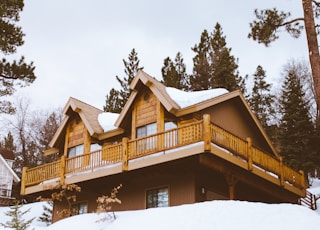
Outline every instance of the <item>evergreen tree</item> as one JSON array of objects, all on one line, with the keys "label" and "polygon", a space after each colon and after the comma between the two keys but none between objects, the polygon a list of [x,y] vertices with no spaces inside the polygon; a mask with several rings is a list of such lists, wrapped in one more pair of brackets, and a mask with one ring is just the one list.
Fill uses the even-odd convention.
[{"label": "evergreen tree", "polygon": [[266,72],[264,70],[261,66],[258,66],[253,76],[254,76],[254,83],[251,96],[248,101],[249,104],[252,110],[253,111],[265,130],[268,131],[268,128],[270,124],[272,118],[272,114],[273,116],[275,112],[273,105],[273,104],[275,100],[275,96],[270,93],[271,89],[271,84],[268,84],[265,80],[266,76]]},{"label": "evergreen tree", "polygon": [[47,226],[51,224],[52,222],[52,217],[53,203],[52,201],[48,201],[47,204],[43,205],[43,208],[44,210],[40,217],[37,219],[40,221],[46,223]]},{"label": "evergreen tree", "polygon": [[320,117],[317,117],[316,121],[315,122],[315,130],[312,137],[310,149],[311,149],[310,155],[310,159],[314,164],[314,170],[310,170],[310,174],[311,176],[320,178],[320,150],[319,146],[320,140]]},{"label": "evergreen tree", "polygon": [[320,113],[320,61],[319,48],[317,36],[319,35],[319,28],[316,22],[320,15],[320,5],[318,1],[308,0],[301,0],[304,15],[296,18],[291,18],[291,12],[278,11],[277,8],[261,10],[255,9],[254,12],[257,20],[254,20],[250,25],[251,31],[248,36],[254,40],[267,46],[272,42],[279,38],[279,33],[286,30],[293,38],[298,38],[303,30],[304,28],[305,30],[308,46],[310,66],[311,66],[313,81],[313,85],[315,94],[318,117]]},{"label": "evergreen tree", "polygon": [[121,101],[120,95],[119,97],[120,93],[117,89],[112,88],[109,93],[106,97],[106,104],[103,108],[105,112],[121,113],[119,112],[121,112],[123,108],[121,106],[120,99]]},{"label": "evergreen tree", "polygon": [[214,72],[211,81],[212,88],[225,88],[230,91],[232,91],[240,88],[242,78],[239,76],[239,72],[237,71],[238,67],[237,60],[231,53],[231,48],[226,48],[226,38],[223,34],[222,29],[219,23],[217,23],[214,30],[211,41],[211,45],[213,50],[212,57],[213,64],[212,62]]},{"label": "evergreen tree", "polygon": [[191,90],[195,91],[202,90],[206,90],[211,88],[210,82],[212,77],[212,68],[211,53],[212,51],[210,46],[211,42],[210,43],[211,38],[208,33],[207,30],[204,30],[201,35],[200,41],[198,45],[195,45],[192,49],[196,54],[194,58],[193,59],[194,66],[193,67],[193,73],[190,77],[190,80]]},{"label": "evergreen tree", "polygon": [[10,210],[5,213],[7,216],[11,217],[11,220],[10,220],[5,223],[0,223],[0,226],[2,226],[6,228],[9,228],[17,230],[24,230],[28,229],[34,219],[34,218],[28,220],[24,220],[23,217],[24,215],[30,211],[30,209],[28,209],[25,211],[21,211],[21,209],[22,205],[17,201],[16,200],[15,205],[11,206],[10,205]]},{"label": "evergreen tree", "polygon": [[[40,135],[37,137],[39,143],[38,146],[40,152],[44,153],[44,151],[50,148],[49,144],[57,130],[61,122],[61,117],[59,116],[54,112],[52,112],[47,119],[46,118],[45,124],[40,127],[38,132],[36,132]],[[41,154],[43,159],[42,160],[43,163],[46,163],[51,162],[57,160],[57,155],[54,155],[46,156],[43,154]]]},{"label": "evergreen tree", "polygon": [[9,131],[6,137],[5,136],[3,141],[0,141],[0,147],[4,149],[14,153],[16,151],[16,147],[14,143],[14,139],[13,136],[10,131]]},{"label": "evergreen tree", "polygon": [[120,83],[121,89],[117,90],[113,88],[110,90],[109,95],[106,96],[106,104],[104,107],[104,111],[107,112],[112,112],[119,113],[124,107],[130,95],[131,91],[129,87],[133,79],[136,75],[138,71],[143,69],[143,67],[139,67],[139,62],[138,55],[135,50],[136,49],[132,49],[131,53],[129,54],[128,61],[127,61],[123,59],[123,62],[125,67],[124,71],[126,75],[127,76],[122,79],[120,79],[117,75],[116,78],[119,83]]},{"label": "evergreen tree", "polygon": [[193,74],[190,78],[190,82],[192,90],[201,90],[217,88],[225,88],[230,91],[241,89],[244,93],[244,79],[240,76],[239,76],[237,60],[231,53],[231,48],[227,48],[226,43],[226,38],[223,34],[222,29],[219,23],[217,23],[214,30],[212,34],[209,35],[205,29],[201,36],[200,43],[191,49],[197,54],[193,59],[194,65],[193,70]]},{"label": "evergreen tree", "polygon": [[183,60],[182,56],[180,52],[178,52],[175,58],[174,63],[168,56],[164,61],[164,65],[161,70],[162,72],[163,82],[166,86],[184,90],[188,91],[189,87],[189,83],[188,76],[186,73],[186,67],[184,63],[183,64]]},{"label": "evergreen tree", "polygon": [[[12,55],[16,52],[18,47],[23,45],[24,41],[23,40],[24,35],[20,27],[16,25],[20,19],[19,13],[23,10],[24,5],[23,0],[10,0],[8,1],[1,1],[0,6],[0,26],[1,30],[0,35],[0,52],[2,52],[3,56]],[[14,60],[15,61],[8,60],[4,57],[1,58],[0,63],[0,97],[3,97],[13,95],[16,90],[15,87],[23,87],[28,85],[33,82],[36,78],[34,72],[35,66],[34,68],[32,61],[29,65],[25,62],[25,58],[22,56],[18,61]],[[0,113],[5,113],[12,114],[15,112],[15,108],[13,107],[11,102],[6,100],[0,100]]]},{"label": "evergreen tree", "polygon": [[314,127],[309,112],[309,103],[304,99],[305,95],[299,77],[294,69],[287,69],[285,79],[282,88],[282,94],[279,103],[281,116],[279,130],[280,153],[284,158],[285,162],[290,166],[296,169],[303,169],[307,173],[314,170],[315,166],[313,159],[311,158],[312,148],[312,143],[311,141],[314,134]]}]

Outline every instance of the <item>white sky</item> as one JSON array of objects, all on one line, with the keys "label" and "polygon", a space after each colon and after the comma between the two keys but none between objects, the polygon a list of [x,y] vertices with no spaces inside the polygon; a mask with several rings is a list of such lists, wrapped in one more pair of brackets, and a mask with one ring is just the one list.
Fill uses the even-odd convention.
[{"label": "white sky", "polygon": [[270,0],[266,1],[258,0],[239,1],[235,0],[178,0],[174,1],[168,0],[157,1],[139,0],[134,1],[86,0],[49,0],[45,1],[35,0],[25,0],[25,8],[21,15],[20,23],[26,36],[24,45],[18,49],[18,54],[24,55],[28,61],[34,61],[38,78],[32,85],[18,92],[22,95],[29,98],[33,107],[39,109],[46,109],[52,107],[63,107],[70,96],[74,97],[102,109],[105,104],[105,97],[112,87],[120,87],[114,76],[118,75],[121,79],[125,75],[122,59],[126,59],[133,48],[137,51],[140,62],[140,66],[144,67],[145,72],[161,81],[161,68],[166,57],[174,58],[178,51],[182,53],[189,75],[192,71],[194,53],[190,48],[199,43],[200,37],[204,29],[212,32],[216,23],[220,23],[227,42],[227,46],[232,48],[231,54],[239,59],[239,69],[242,76],[247,74],[251,76],[255,72],[257,65],[261,65],[266,71],[270,81],[279,83],[278,77],[283,66],[292,58],[303,59],[307,60],[307,46],[304,34],[298,39],[291,38],[287,33],[282,33],[279,40],[274,43],[268,48],[247,38],[249,31],[249,24],[254,18],[253,12],[255,8],[262,9],[276,7],[280,10],[291,11],[294,18],[303,16],[301,0]]}]

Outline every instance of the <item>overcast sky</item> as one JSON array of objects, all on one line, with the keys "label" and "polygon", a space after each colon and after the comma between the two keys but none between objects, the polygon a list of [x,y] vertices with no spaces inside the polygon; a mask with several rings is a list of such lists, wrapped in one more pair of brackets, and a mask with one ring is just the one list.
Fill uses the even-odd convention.
[{"label": "overcast sky", "polygon": [[282,32],[280,39],[267,48],[247,38],[249,31],[249,24],[254,18],[253,12],[255,8],[263,9],[276,7],[280,10],[291,11],[294,18],[303,16],[301,0],[247,0],[243,1],[235,0],[164,0],[160,1],[140,0],[131,1],[119,0],[115,1],[105,0],[25,0],[25,7],[21,15],[20,24],[25,34],[25,44],[18,49],[18,54],[25,56],[28,61],[33,61],[36,67],[37,80],[30,86],[18,92],[29,99],[34,109],[46,109],[52,107],[64,107],[69,97],[74,97],[102,109],[105,104],[105,96],[112,87],[120,88],[115,76],[124,77],[124,67],[122,59],[127,59],[131,50],[135,47],[140,63],[146,72],[160,80],[163,61],[168,56],[173,60],[178,51],[182,53],[188,73],[192,73],[194,52],[190,48],[199,43],[201,33],[205,30],[212,32],[216,23],[220,23],[227,42],[227,46],[232,49],[231,54],[239,59],[239,71],[242,76],[247,75],[252,76],[259,64],[266,70],[270,81],[279,83],[279,78],[282,67],[292,58],[307,60],[307,47],[304,33],[299,39],[295,39]]}]

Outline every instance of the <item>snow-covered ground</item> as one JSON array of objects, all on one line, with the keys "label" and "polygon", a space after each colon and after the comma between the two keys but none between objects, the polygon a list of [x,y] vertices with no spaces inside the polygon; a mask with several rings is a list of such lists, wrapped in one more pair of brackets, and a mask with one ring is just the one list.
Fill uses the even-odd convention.
[{"label": "snow-covered ground", "polygon": [[[155,230],[172,229],[180,229],[189,230],[199,229],[204,230],[208,229],[223,230],[231,230],[235,229],[242,230],[286,229],[295,230],[300,230],[304,229],[313,230],[319,229],[320,223],[320,198],[318,204],[319,209],[314,211],[302,206],[290,204],[269,204],[239,201],[212,201],[194,204],[173,207],[149,209],[145,210],[116,212],[116,219],[112,221],[108,220],[108,215],[104,213],[100,214],[93,213],[80,215],[68,218],[46,227],[44,223],[38,221],[37,219],[43,211],[44,202],[24,205],[23,210],[31,208],[24,218],[27,220],[33,217],[36,217],[30,229],[41,230],[45,229],[50,230],[75,229],[80,230],[120,230],[127,229],[138,230],[151,229]],[[320,180],[314,180],[313,185],[309,190],[315,195],[320,196]],[[0,209],[0,222],[4,223],[11,219],[4,214],[10,208],[4,207]],[[6,228],[0,227],[1,230]]]}]

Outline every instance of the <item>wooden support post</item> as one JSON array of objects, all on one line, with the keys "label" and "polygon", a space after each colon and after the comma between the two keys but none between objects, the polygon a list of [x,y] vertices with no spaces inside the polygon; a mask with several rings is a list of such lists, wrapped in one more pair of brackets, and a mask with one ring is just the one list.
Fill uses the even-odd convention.
[{"label": "wooden support post", "polygon": [[208,114],[204,114],[203,117],[203,133],[204,149],[206,151],[210,151],[211,149],[211,134],[210,123],[211,125],[210,115]]},{"label": "wooden support post", "polygon": [[127,139],[126,137],[122,139],[122,169],[123,171],[127,171],[128,169],[128,137]]},{"label": "wooden support post", "polygon": [[60,166],[60,185],[64,185],[65,183],[65,173],[66,169],[65,171],[66,167],[66,157],[63,155],[62,154],[60,161],[61,159]]},{"label": "wooden support post", "polygon": [[25,191],[26,183],[27,176],[26,175],[28,167],[27,169],[27,167],[23,167],[22,171],[21,186],[20,193],[21,195],[25,195]]},{"label": "wooden support post", "polygon": [[248,163],[248,170],[251,171],[252,171],[253,167],[253,161],[252,156],[253,152],[252,147],[252,140],[249,136],[247,139],[248,147],[247,151],[248,157],[247,161]]},{"label": "wooden support post", "polygon": [[226,180],[229,187],[229,198],[230,200],[234,200],[235,198],[235,187],[238,181],[238,179],[233,175],[235,174],[230,173],[226,175]]},{"label": "wooden support post", "polygon": [[279,178],[280,182],[280,186],[284,186],[284,174],[283,169],[284,171],[283,166],[283,158],[281,157],[279,157],[279,167],[280,173]]}]

